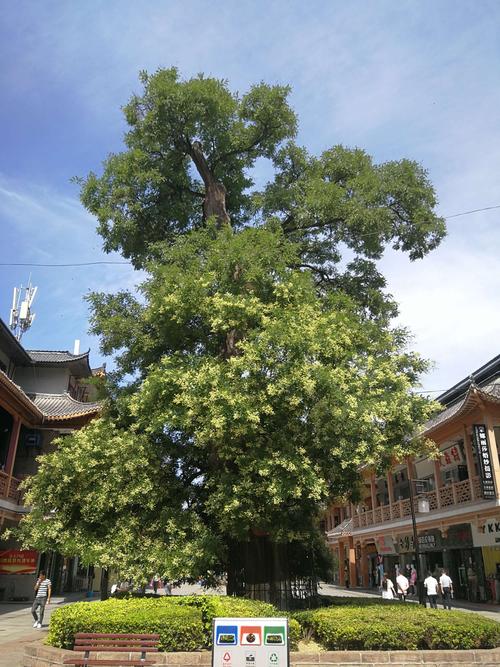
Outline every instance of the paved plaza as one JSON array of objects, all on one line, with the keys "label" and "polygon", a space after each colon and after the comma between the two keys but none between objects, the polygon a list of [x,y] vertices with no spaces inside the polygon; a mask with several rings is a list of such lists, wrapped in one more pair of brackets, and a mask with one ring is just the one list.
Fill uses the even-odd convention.
[{"label": "paved plaza", "polygon": [[[51,604],[46,607],[43,629],[37,630],[32,628],[31,604],[21,603],[0,603],[0,667],[20,667],[25,644],[47,636],[49,620],[52,612],[63,605],[77,601],[86,600],[83,593],[78,594],[71,594],[65,597],[53,597]],[[500,606],[456,602],[455,607],[466,613],[475,612],[500,623]],[[356,597],[381,597],[376,591],[354,590],[326,584],[321,584],[319,593],[326,595]],[[205,592],[199,585],[185,585],[181,587],[173,589],[172,594],[177,595],[200,594]],[[211,591],[212,594],[225,594],[223,588],[216,591]],[[94,598],[86,601],[91,604],[96,600]],[[160,588],[159,593],[165,592]]]}]

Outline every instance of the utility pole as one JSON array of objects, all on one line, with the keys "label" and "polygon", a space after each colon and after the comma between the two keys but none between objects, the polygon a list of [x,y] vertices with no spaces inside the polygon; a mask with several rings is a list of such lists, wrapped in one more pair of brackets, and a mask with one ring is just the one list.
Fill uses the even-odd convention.
[{"label": "utility pole", "polygon": [[[422,579],[421,574],[420,551],[419,544],[416,521],[416,517],[413,488],[413,484],[417,482],[424,484],[426,484],[428,480],[415,480],[409,479],[409,495],[413,532],[413,538],[415,554],[415,567],[417,575],[417,587],[419,603],[421,605],[426,606],[423,587],[423,577]],[[429,512],[429,505],[427,500],[426,510],[422,505],[422,512]]]}]

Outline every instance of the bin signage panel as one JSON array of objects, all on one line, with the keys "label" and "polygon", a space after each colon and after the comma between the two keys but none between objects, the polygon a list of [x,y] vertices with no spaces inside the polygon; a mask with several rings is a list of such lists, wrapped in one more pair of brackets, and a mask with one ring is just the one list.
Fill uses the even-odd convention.
[{"label": "bin signage panel", "polygon": [[288,667],[289,663],[288,618],[215,618],[213,624],[213,636],[212,667]]}]

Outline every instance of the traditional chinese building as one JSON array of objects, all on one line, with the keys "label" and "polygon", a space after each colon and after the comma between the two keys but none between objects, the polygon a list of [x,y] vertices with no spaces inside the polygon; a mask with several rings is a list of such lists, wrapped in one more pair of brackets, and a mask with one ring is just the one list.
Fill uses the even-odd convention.
[{"label": "traditional chinese building", "polygon": [[410,481],[417,498],[414,503],[416,511],[418,498],[426,499],[429,512],[424,514],[416,513],[418,543],[420,554],[419,573],[436,572],[443,567],[449,569],[457,597],[474,601],[500,598],[500,587],[494,583],[500,576],[500,354],[437,398],[445,408],[424,426],[424,435],[434,441],[440,450],[438,458],[425,457],[398,462],[382,477],[369,469],[363,470],[364,483],[361,502],[355,505],[338,503],[331,506],[326,517],[326,533],[329,544],[339,563],[338,575],[340,584],[363,587],[376,586],[383,571],[394,577],[397,569],[407,570],[416,560],[411,518]]},{"label": "traditional chinese building", "polygon": [[[25,506],[19,486],[24,478],[36,472],[37,467],[36,456],[52,451],[56,437],[82,427],[98,414],[99,404],[93,400],[93,387],[86,382],[92,375],[88,352],[48,351],[26,350],[0,319],[0,533],[6,528],[15,526],[30,508]],[[85,572],[79,572],[76,560],[68,560],[57,554],[38,554],[34,552],[22,552],[15,541],[0,540],[0,599],[19,599],[31,597],[37,568],[42,567],[47,570],[57,592],[78,588],[83,583],[76,580],[84,576]]]}]

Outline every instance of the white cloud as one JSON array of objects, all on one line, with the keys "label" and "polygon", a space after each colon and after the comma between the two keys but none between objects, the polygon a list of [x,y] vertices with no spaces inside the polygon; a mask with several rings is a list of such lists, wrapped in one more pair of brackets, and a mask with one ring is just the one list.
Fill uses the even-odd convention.
[{"label": "white cloud", "polygon": [[[5,176],[0,176],[0,222],[3,232],[4,248],[9,248],[10,253],[2,252],[2,263],[76,263],[88,261],[124,261],[119,255],[105,255],[100,249],[100,243],[95,231],[95,220],[86,212],[78,201],[48,188],[10,182]],[[34,306],[37,317],[32,329],[24,336],[23,343],[28,347],[55,349],[71,349],[74,338],[82,340],[82,349],[91,347],[93,363],[98,360],[98,341],[87,334],[88,320],[88,309],[83,297],[89,291],[115,291],[119,289],[131,289],[142,279],[140,274],[127,265],[99,265],[84,267],[0,267],[1,290],[0,295],[0,315],[4,321],[8,319],[12,289],[21,284],[26,285],[30,274],[33,284],[40,287]]]}]

